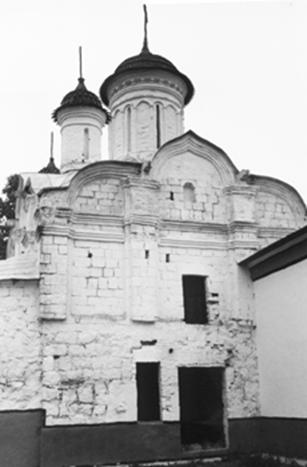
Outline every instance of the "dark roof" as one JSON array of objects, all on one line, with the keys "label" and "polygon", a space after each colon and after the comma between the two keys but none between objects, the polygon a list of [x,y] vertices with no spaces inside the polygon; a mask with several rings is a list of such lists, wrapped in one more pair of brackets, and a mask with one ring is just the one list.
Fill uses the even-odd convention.
[{"label": "dark roof", "polygon": [[75,90],[72,91],[65,95],[61,102],[61,105],[52,113],[52,117],[57,123],[58,112],[65,108],[81,106],[93,107],[101,110],[106,113],[107,117],[107,124],[110,119],[110,115],[107,109],[104,108],[98,96],[93,93],[88,91],[84,83],[84,78],[80,77],[78,80],[78,84]]},{"label": "dark roof", "polygon": [[169,60],[159,55],[153,54],[149,51],[148,47],[144,46],[140,54],[131,57],[125,60],[116,68],[115,72],[104,81],[100,89],[100,96],[102,101],[107,105],[109,105],[108,93],[107,92],[110,85],[114,80],[114,79],[123,74],[131,72],[137,72],[141,73],[145,71],[158,70],[167,71],[181,78],[187,86],[187,92],[184,101],[185,105],[189,103],[193,96],[194,92],[194,88],[192,83],[188,77],[180,72],[178,70]]},{"label": "dark roof", "polygon": [[267,246],[241,261],[239,264],[246,267],[250,270],[252,279],[256,280],[303,260],[307,258],[307,226],[303,227]]},{"label": "dark roof", "polygon": [[59,174],[60,172],[60,171],[56,166],[54,162],[54,158],[52,157],[50,157],[49,161],[46,167],[42,168],[39,172],[40,173]]}]

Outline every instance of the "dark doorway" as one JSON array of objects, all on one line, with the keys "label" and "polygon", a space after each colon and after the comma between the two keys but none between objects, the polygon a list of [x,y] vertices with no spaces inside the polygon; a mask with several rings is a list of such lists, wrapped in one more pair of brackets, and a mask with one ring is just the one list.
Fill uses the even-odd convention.
[{"label": "dark doorway", "polygon": [[223,386],[224,372],[223,368],[213,367],[208,368],[198,367],[181,367],[179,370],[179,391],[180,411],[181,433],[181,442],[186,449],[215,449],[225,447],[224,419]]},{"label": "dark doorway", "polygon": [[137,363],[137,403],[138,421],[155,421],[160,420],[160,405],[159,382],[159,363],[155,362],[147,362],[145,363]]}]

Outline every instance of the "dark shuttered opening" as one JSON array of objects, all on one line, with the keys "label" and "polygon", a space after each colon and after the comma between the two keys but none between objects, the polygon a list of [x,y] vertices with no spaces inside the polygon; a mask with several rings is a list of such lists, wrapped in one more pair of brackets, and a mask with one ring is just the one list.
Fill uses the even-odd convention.
[{"label": "dark shuttered opening", "polygon": [[224,372],[223,368],[215,367],[208,368],[196,367],[181,367],[179,370],[179,393],[180,407],[181,439],[182,443],[186,449],[208,449],[221,448],[225,447],[224,418],[223,387]]},{"label": "dark shuttered opening", "polygon": [[160,404],[159,381],[159,363],[155,362],[138,363],[136,368],[137,372],[137,405],[138,421],[156,421],[160,420]]},{"label": "dark shuttered opening", "polygon": [[197,275],[183,275],[182,278],[183,285],[184,307],[184,322],[191,324],[208,324],[208,316],[206,302],[206,277]]}]

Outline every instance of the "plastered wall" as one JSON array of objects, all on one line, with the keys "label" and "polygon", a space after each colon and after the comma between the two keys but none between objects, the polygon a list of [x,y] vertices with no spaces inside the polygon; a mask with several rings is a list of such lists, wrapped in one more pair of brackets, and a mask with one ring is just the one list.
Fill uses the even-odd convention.
[{"label": "plastered wall", "polygon": [[256,281],[255,286],[257,325],[257,343],[259,362],[261,414],[265,416],[280,417],[307,417],[306,395],[307,355],[306,328],[307,323],[306,312],[307,292],[306,287],[307,259]]}]

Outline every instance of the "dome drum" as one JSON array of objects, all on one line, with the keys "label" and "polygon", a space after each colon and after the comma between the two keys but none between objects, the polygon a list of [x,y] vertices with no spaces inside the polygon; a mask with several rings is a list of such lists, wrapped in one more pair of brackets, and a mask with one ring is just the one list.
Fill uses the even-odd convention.
[{"label": "dome drum", "polygon": [[100,89],[100,95],[103,102],[110,107],[112,118],[109,128],[109,150],[111,159],[128,160],[135,160],[141,162],[150,160],[162,144],[182,134],[184,130],[183,125],[183,108],[192,98],[194,91],[191,81],[184,75],[168,60],[163,57],[150,53],[146,45],[139,55],[129,58],[120,64],[112,75],[105,80]]},{"label": "dome drum", "polygon": [[168,73],[161,73],[156,71],[140,77],[135,74],[123,79],[119,78],[110,86],[110,103],[112,119],[109,125],[109,146],[111,159],[145,161],[151,159],[159,147],[167,141],[176,137],[183,133],[183,114],[185,83]]},{"label": "dome drum", "polygon": [[141,97],[149,96],[151,97],[155,95],[159,96],[163,94],[163,98],[181,107],[184,107],[184,101],[187,90],[185,82],[168,72],[153,71],[143,73],[141,76],[136,73],[130,73],[124,76],[118,76],[110,85],[108,89],[108,99],[110,107],[113,111],[120,103],[133,99],[137,94]]}]

